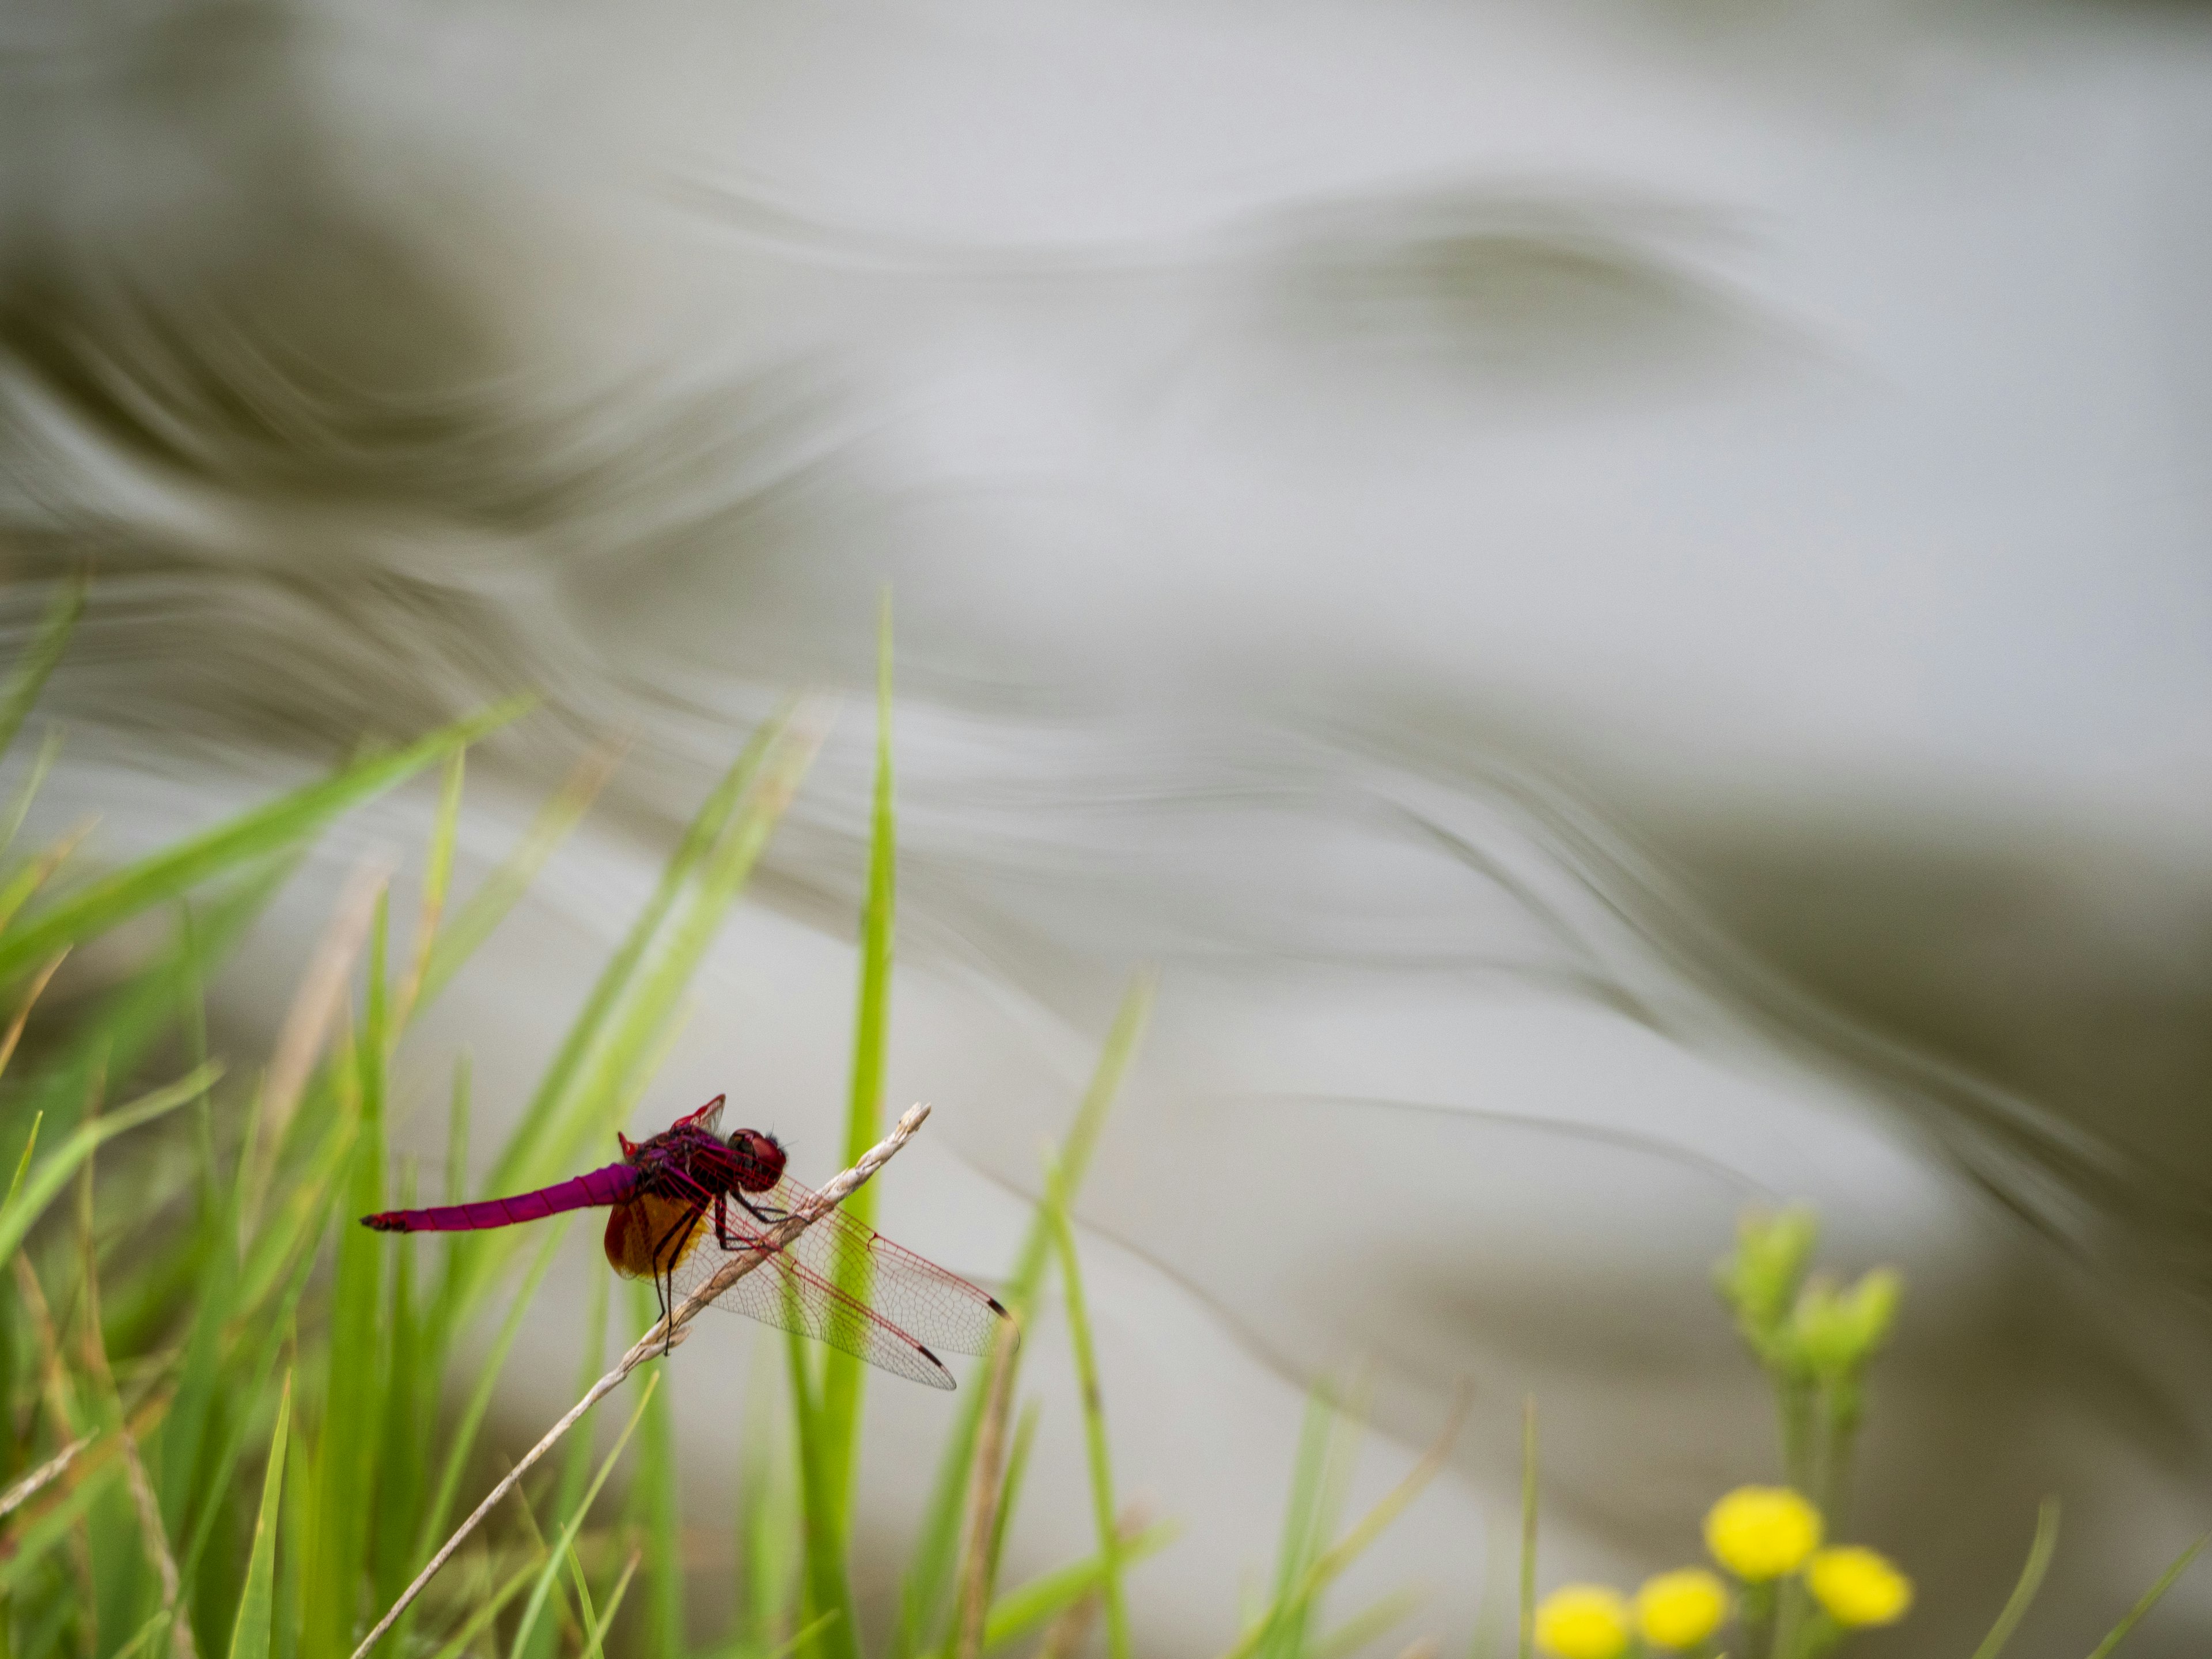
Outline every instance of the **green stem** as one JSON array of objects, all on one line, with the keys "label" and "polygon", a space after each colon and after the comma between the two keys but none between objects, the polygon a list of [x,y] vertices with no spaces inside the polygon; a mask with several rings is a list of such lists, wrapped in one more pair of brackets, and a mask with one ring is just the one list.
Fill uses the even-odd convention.
[{"label": "green stem", "polygon": [[1068,1190],[1063,1169],[1056,1162],[1048,1169],[1046,1207],[1061,1267],[1068,1326],[1084,1407],[1085,1434],[1099,1554],[1101,1600],[1104,1609],[1109,1659],[1130,1659],[1130,1641],[1121,1575],[1121,1543],[1119,1534],[1110,1462],[1103,1417],[1103,1399],[1073,1226],[1067,1210]]},{"label": "green stem", "polygon": [[1782,1438],[1783,1462],[1786,1482],[1796,1490],[1810,1497],[1815,1489],[1812,1463],[1814,1397],[1812,1385],[1778,1368],[1773,1372]]},{"label": "green stem", "polygon": [[1771,1583],[1747,1583],[1743,1586],[1741,1620],[1747,1659],[1767,1659],[1772,1654],[1776,1607],[1775,1589]]},{"label": "green stem", "polygon": [[1824,1454],[1816,1501],[1825,1519],[1827,1535],[1833,1539],[1845,1534],[1850,1471],[1862,1413],[1856,1382],[1847,1378],[1834,1384],[1825,1402]]},{"label": "green stem", "polygon": [[1538,1518],[1537,1483],[1538,1450],[1536,1406],[1533,1394],[1524,1400],[1522,1491],[1522,1518],[1519,1596],[1518,1645],[1520,1659],[1533,1659]]}]

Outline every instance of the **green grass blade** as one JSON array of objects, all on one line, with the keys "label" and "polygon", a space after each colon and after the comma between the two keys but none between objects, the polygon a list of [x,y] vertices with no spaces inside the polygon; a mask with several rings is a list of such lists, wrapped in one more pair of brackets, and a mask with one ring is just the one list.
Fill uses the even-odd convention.
[{"label": "green grass blade", "polygon": [[540,1567],[532,1562],[517,1570],[493,1595],[482,1600],[471,1611],[469,1618],[437,1650],[436,1659],[460,1659],[474,1648],[478,1639],[513,1599],[534,1582]]},{"label": "green grass blade", "polygon": [[592,1632],[598,1626],[599,1620],[587,1578],[574,1546],[572,1542],[562,1553],[562,1565],[568,1571],[570,1583],[575,1594],[577,1604],[575,1632],[581,1644],[589,1644]]},{"label": "green grass blade", "polygon": [[[514,1298],[500,1329],[479,1370],[475,1389],[458,1420],[437,1486],[416,1537],[415,1559],[426,1559],[439,1543],[475,1442],[517,1334],[542,1282],[551,1266],[572,1218],[563,1215],[544,1231],[539,1251]],[[395,1650],[404,1650],[404,1644],[395,1644]]]},{"label": "green grass blade", "polygon": [[641,1553],[633,1552],[608,1595],[606,1605],[586,1632],[584,1647],[585,1659],[604,1659],[604,1638],[621,1607],[642,1559]]},{"label": "green grass blade", "polygon": [[134,1659],[156,1636],[167,1629],[172,1620],[172,1615],[167,1610],[156,1612],[143,1624],[131,1638],[109,1656],[109,1659]]},{"label": "green grass blade", "polygon": [[226,1201],[212,1217],[198,1284],[199,1294],[170,1407],[161,1433],[158,1485],[165,1522],[174,1536],[189,1533],[194,1500],[223,1497],[195,1478],[204,1451],[210,1424],[220,1408],[225,1391],[237,1385],[230,1372],[228,1328],[234,1316],[240,1282],[235,1212]]},{"label": "green grass blade", "polygon": [[[990,1379],[986,1374],[960,1404],[945,1447],[902,1593],[900,1620],[890,1644],[893,1659],[906,1659],[935,1646],[942,1638],[949,1613],[963,1518],[984,1401],[990,1394]],[[1124,1075],[1139,1046],[1153,999],[1155,979],[1147,972],[1133,978],[1102,1051],[1100,1060],[1063,1143],[1059,1161],[1069,1201],[1072,1205]],[[1000,1300],[1029,1328],[1051,1249],[1050,1229],[1040,1209],[1028,1232]],[[1018,1349],[1010,1363],[1020,1364]]]},{"label": "green grass blade", "polygon": [[63,653],[84,607],[87,581],[80,575],[64,580],[23,659],[0,697],[0,756],[9,748]]},{"label": "green grass blade", "polygon": [[2092,1653],[2089,1659],[2108,1659],[2139,1620],[2154,1607],[2174,1582],[2212,1539],[2212,1534],[2199,1538],[2182,1552],[2159,1578]]},{"label": "green grass blade", "polygon": [[301,1443],[288,1461],[283,1510],[283,1523],[278,1549],[275,1617],[278,1659],[297,1659],[305,1626],[305,1587],[313,1540],[314,1503],[313,1469],[318,1448],[312,1435],[301,1433]]},{"label": "green grass blade", "polygon": [[357,1119],[332,1115],[323,1121],[321,1142],[313,1147],[270,1213],[265,1214],[248,1250],[240,1300],[240,1312],[251,1316],[289,1275],[292,1263],[303,1255],[312,1255],[351,1161],[353,1145],[360,1131]]},{"label": "green grass blade", "polygon": [[1309,1391],[1278,1549],[1273,1595],[1276,1602],[1285,1601],[1320,1548],[1322,1498],[1335,1415],[1328,1396],[1318,1385]]},{"label": "green grass blade", "polygon": [[570,1114],[593,1053],[609,1044],[652,955],[664,940],[680,902],[696,886],[717,848],[724,842],[787,722],[787,715],[763,724],[701,806],[643,910],[595,983],[513,1136],[501,1152],[488,1179],[487,1190],[520,1188],[558,1161],[558,1149],[548,1146],[556,1120]]},{"label": "green grass blade", "polygon": [[1524,1401],[1522,1515],[1517,1628],[1520,1659],[1533,1659],[1538,1522],[1538,1444],[1536,1405],[1533,1394]]},{"label": "green grass blade", "polygon": [[1266,1634],[1260,1650],[1269,1655],[1294,1644],[1291,1613],[1297,1589],[1325,1545],[1328,1525],[1326,1516],[1333,1451],[1337,1439],[1337,1412],[1326,1391],[1318,1382],[1309,1391],[1279,1540],[1271,1599],[1254,1616]]},{"label": "green grass blade", "polygon": [[995,1587],[1007,1533],[1019,1500],[1035,1437],[1041,1419],[1041,1404],[1034,1400],[1025,1405],[1018,1421],[1008,1456],[987,1555],[987,1586]]},{"label": "green grass blade", "polygon": [[[1032,1636],[1070,1607],[1097,1591],[1103,1577],[1103,1563],[1095,1555],[1042,1574],[995,1600],[986,1621],[985,1651],[993,1652]],[[1181,1531],[1175,1522],[1160,1522],[1117,1543],[1116,1559],[1125,1568],[1164,1548]]]},{"label": "green grass blade", "polygon": [[518,699],[444,728],[398,751],[357,762],[323,781],[305,787],[100,878],[47,907],[0,940],[0,981],[5,981],[64,947],[79,943],[222,873],[290,846],[341,813],[398,785],[422,768],[517,717],[529,704]]},{"label": "green grass blade", "polygon": [[1286,1621],[1295,1624],[1304,1620],[1329,1583],[1352,1565],[1402,1512],[1443,1468],[1468,1409],[1468,1397],[1462,1392],[1442,1433],[1408,1474],[1335,1543],[1318,1555],[1287,1597],[1280,1597],[1249,1627],[1229,1651],[1227,1659],[1245,1659],[1261,1651]]},{"label": "green grass blade", "polygon": [[398,1011],[397,1023],[404,1026],[411,1017],[425,984],[432,954],[444,919],[456,846],[465,776],[466,750],[458,748],[446,757],[441,780],[441,792],[424,866],[412,958],[407,976],[396,1001]]},{"label": "green grass blade", "polygon": [[23,1081],[22,1106],[44,1109],[58,1130],[76,1125],[101,1079],[131,1077],[160,1054],[160,1044],[171,1037],[191,987],[210,981],[289,878],[297,859],[289,855],[260,861],[195,912],[192,927],[177,936],[173,951],[97,1000],[90,1010],[76,1018],[37,1073]]},{"label": "green grass blade", "polygon": [[1511,1577],[1513,1564],[1507,1553],[1498,1544],[1504,1529],[1496,1516],[1486,1509],[1483,1531],[1484,1550],[1480,1594],[1469,1648],[1469,1659],[1498,1659],[1503,1644],[1502,1626],[1507,1607],[1514,1595]]},{"label": "green grass blade", "polygon": [[[312,1252],[301,1255],[285,1296],[274,1316],[253,1321],[252,1327],[259,1334],[252,1353],[234,1358],[240,1374],[251,1376],[240,1397],[253,1403],[253,1410],[233,1413],[223,1438],[210,1465],[206,1485],[214,1493],[227,1493],[244,1450],[251,1420],[264,1399],[283,1346],[295,1329],[295,1315],[316,1261]],[[193,1581],[216,1530],[218,1519],[228,1517],[228,1511],[220,1501],[203,1504],[192,1538],[180,1561],[180,1575],[187,1581]]]},{"label": "green grass blade", "polygon": [[[611,774],[612,756],[593,756],[577,769],[544,807],[514,851],[441,925],[422,960],[419,982],[410,1006],[416,1011],[429,1005],[518,902],[554,852],[582,818]],[[434,871],[441,857],[449,870],[452,849],[441,819],[438,840],[434,842]]]},{"label": "green grass blade", "polygon": [[34,1115],[4,1200],[0,1200],[0,1214],[5,1214],[7,1207],[14,1204],[21,1190],[34,1152],[40,1129],[44,1119],[44,1111],[39,1111]]},{"label": "green grass blade", "polygon": [[[631,1479],[630,1510],[642,1526],[647,1542],[647,1626],[642,1651],[663,1659],[680,1659],[685,1643],[684,1620],[684,1583],[681,1555],[680,1487],[670,1397],[664,1393],[644,1412],[637,1462]],[[648,1282],[633,1284],[633,1315],[641,1327],[659,1313]]]},{"label": "green grass blade", "polygon": [[465,1048],[456,1054],[447,1129],[445,1204],[465,1202],[467,1188],[467,1165],[470,1154],[472,1067],[471,1054]]},{"label": "green grass blade", "polygon": [[62,746],[59,731],[50,730],[40,745],[28,773],[0,822],[0,855],[3,855],[12,846]]},{"label": "green grass blade", "polygon": [[[877,740],[866,897],[862,918],[860,963],[843,1164],[853,1165],[881,1138],[882,1100],[895,929],[896,849],[890,726],[892,670],[890,599],[884,594],[879,622],[877,699]],[[823,1354],[820,1422],[825,1495],[831,1506],[823,1534],[842,1552],[848,1539],[865,1380],[864,1363],[853,1355],[834,1348]],[[868,1298],[867,1261],[855,1252],[836,1288],[865,1306]],[[872,1182],[856,1191],[844,1206],[862,1224],[872,1224],[878,1196]]]},{"label": "green grass blade", "polygon": [[349,1651],[363,1575],[367,1570],[379,1441],[384,1420],[381,1399],[384,1238],[354,1221],[386,1207],[382,1074],[388,902],[380,895],[371,930],[364,1027],[351,1044],[342,1044],[333,1069],[343,1113],[359,1125],[337,1237],[330,1320],[328,1373],[314,1463],[315,1506],[301,1646],[301,1659],[343,1659]]},{"label": "green grass blade", "polygon": [[123,1471],[119,1461],[112,1460],[86,1474],[63,1498],[10,1535],[12,1553],[0,1559],[0,1596],[13,1596],[52,1551],[66,1543],[94,1504],[112,1496]]},{"label": "green grass blade", "polygon": [[2039,1504],[2034,1534],[2019,1578],[1989,1632],[1976,1650],[1972,1659],[1997,1659],[2030,1607],[2047,1571],[2057,1542],[2061,1508],[2056,1495],[2045,1497]]},{"label": "green grass blade", "polygon": [[79,1126],[55,1152],[38,1165],[0,1210],[0,1263],[12,1257],[30,1230],[58,1194],[100,1146],[191,1102],[222,1070],[211,1063],[124,1108]]},{"label": "green grass blade", "polygon": [[1376,1641],[1414,1614],[1425,1597],[1419,1589],[1408,1587],[1384,1595],[1340,1624],[1304,1650],[1309,1659],[1345,1659]]},{"label": "green grass blade", "polygon": [[[604,1371],[613,1273],[602,1256],[594,1265],[585,1323],[586,1337],[581,1352],[574,1392],[581,1398]],[[577,1511],[591,1474],[592,1426],[596,1407],[570,1431],[551,1512],[559,1525]],[[550,1626],[535,1632],[521,1659],[553,1659],[556,1633]]]},{"label": "green grass blade", "polygon": [[252,1539],[248,1571],[228,1650],[230,1659],[267,1659],[270,1650],[274,1607],[274,1560],[283,1484],[292,1395],[291,1377],[288,1375],[281,1397]]},{"label": "green grass blade", "polygon": [[[378,1607],[389,1606],[413,1575],[408,1550],[420,1521],[430,1440],[427,1425],[436,1415],[435,1371],[428,1365],[421,1339],[422,1318],[415,1291],[416,1235],[402,1234],[389,1240],[393,1277],[387,1313],[388,1358],[382,1370],[386,1380],[374,1486],[372,1574]],[[411,1166],[397,1198],[399,1208],[413,1207],[416,1199]]]},{"label": "green grass blade", "polygon": [[808,1346],[794,1315],[787,1329],[786,1352],[791,1391],[801,1516],[803,1613],[810,1622],[796,1651],[824,1659],[860,1659],[860,1647],[855,1607],[842,1550],[826,1533],[830,1510],[818,1396],[814,1388]]},{"label": "green grass blade", "polygon": [[572,1516],[541,1568],[519,1623],[509,1653],[519,1656],[549,1597],[564,1555],[571,1547],[590,1508],[626,1444],[656,1396],[662,1373],[658,1368],[650,1374],[638,1404],[600,1467],[575,1515]]},{"label": "green grass blade", "polygon": [[93,825],[88,820],[64,833],[35,856],[26,860],[0,884],[0,934],[13,922],[18,912],[56,875],[88,836]]},{"label": "green grass blade", "polygon": [[1104,1610],[1108,1650],[1110,1659],[1129,1659],[1129,1635],[1121,1577],[1118,1525],[1100,1382],[1082,1284],[1076,1241],[1067,1207],[1067,1188],[1056,1162],[1048,1168],[1046,1179],[1046,1212],[1061,1267],[1067,1322],[1083,1406],[1094,1521],[1097,1530],[1101,1601]]},{"label": "green grass blade", "polygon": [[[587,1137],[608,1133],[648,1079],[643,1066],[665,1041],[681,1008],[683,992],[759,857],[812,757],[812,738],[787,738],[780,720],[758,738],[708,804],[646,913],[600,981],[491,1174],[488,1191],[520,1191],[570,1173]],[[462,1317],[513,1246],[495,1232],[473,1235],[459,1251],[456,1292],[442,1314],[449,1321]]]},{"label": "green grass blade", "polygon": [[741,1437],[741,1460],[738,1486],[737,1594],[727,1649],[759,1654],[773,1645],[776,1632],[790,1628],[796,1617],[797,1571],[804,1522],[775,1413],[775,1368],[787,1358],[778,1345],[763,1336],[756,1339]]}]

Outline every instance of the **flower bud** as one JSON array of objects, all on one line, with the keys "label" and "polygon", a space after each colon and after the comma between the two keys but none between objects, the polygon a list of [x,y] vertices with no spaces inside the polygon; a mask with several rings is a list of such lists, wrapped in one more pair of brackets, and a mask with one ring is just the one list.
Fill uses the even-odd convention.
[{"label": "flower bud", "polygon": [[1627,1648],[1631,1636],[1628,1606],[1618,1592],[1606,1586],[1577,1584],[1566,1586],[1547,1596],[1534,1611],[1534,1636],[1538,1647],[1560,1659],[1617,1659]]},{"label": "flower bud", "polygon": [[1862,1547],[1840,1547],[1817,1551],[1807,1563],[1804,1576],[1815,1600],[1838,1625],[1847,1628],[1889,1624],[1901,1618],[1911,1605],[1914,1589],[1910,1580],[1881,1553]]},{"label": "flower bud", "polygon": [[1727,1614],[1729,1601],[1726,1589],[1717,1577],[1703,1569],[1686,1568],[1650,1577],[1637,1593],[1634,1606],[1638,1630],[1650,1646],[1668,1650],[1695,1648],[1713,1634]]},{"label": "flower bud", "polygon": [[1772,1581],[1796,1570],[1820,1542],[1823,1520],[1815,1507],[1793,1489],[1745,1486],[1726,1495],[1709,1512],[1705,1524],[1706,1542],[1715,1559],[1741,1579],[1752,1584]]},{"label": "flower bud", "polygon": [[1859,1328],[1850,1304],[1828,1279],[1816,1275],[1807,1283],[1792,1313],[1789,1328],[1789,1350],[1806,1371],[1817,1377],[1835,1377],[1854,1369],[1860,1352]]},{"label": "flower bud", "polygon": [[1844,1300],[1854,1328],[1860,1363],[1870,1358],[1887,1340],[1895,1322],[1904,1290],[1902,1277],[1892,1268],[1876,1268],[1863,1275]]},{"label": "flower bud", "polygon": [[1736,1251],[1716,1266],[1716,1288],[1735,1313],[1745,1336],[1763,1360],[1770,1358],[1770,1346],[1789,1316],[1817,1241],[1817,1222],[1809,1210],[1795,1207],[1773,1216],[1749,1213],[1740,1223]]}]

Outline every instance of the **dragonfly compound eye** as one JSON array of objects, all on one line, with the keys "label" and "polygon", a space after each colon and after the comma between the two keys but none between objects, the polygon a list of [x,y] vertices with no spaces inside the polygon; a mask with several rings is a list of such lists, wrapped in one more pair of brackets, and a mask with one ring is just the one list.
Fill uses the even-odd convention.
[{"label": "dragonfly compound eye", "polygon": [[749,1130],[739,1130],[731,1137],[730,1144],[737,1157],[738,1186],[747,1192],[763,1192],[775,1187],[782,1176],[786,1162],[786,1152],[773,1135]]}]

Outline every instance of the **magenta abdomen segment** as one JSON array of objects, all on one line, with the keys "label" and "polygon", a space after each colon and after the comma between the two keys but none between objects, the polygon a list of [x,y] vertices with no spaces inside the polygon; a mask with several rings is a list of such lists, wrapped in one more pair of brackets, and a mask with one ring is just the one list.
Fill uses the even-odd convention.
[{"label": "magenta abdomen segment", "polygon": [[362,1224],[376,1231],[404,1232],[482,1230],[516,1224],[577,1209],[607,1206],[624,1202],[633,1195],[638,1172],[628,1164],[614,1164],[550,1186],[514,1196],[426,1209],[386,1212],[364,1218]]}]

